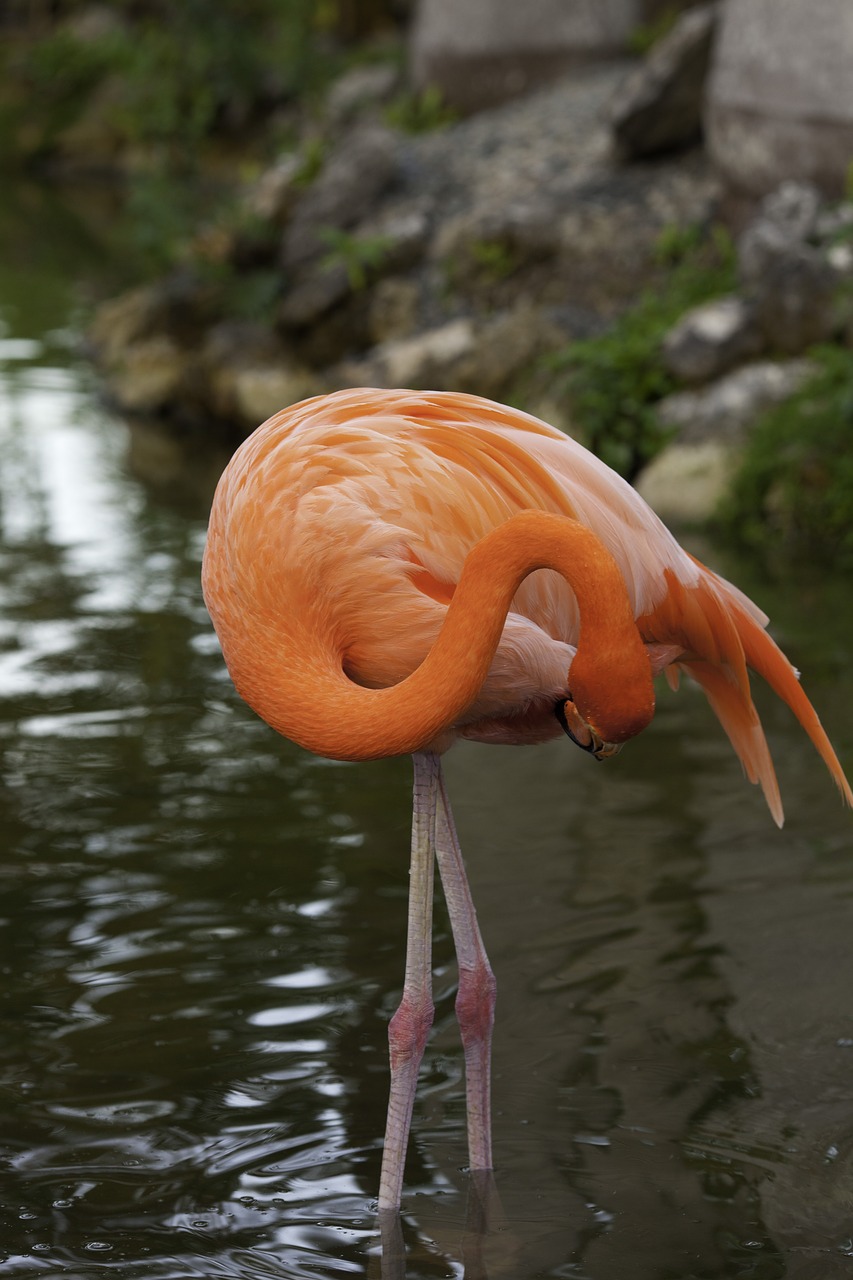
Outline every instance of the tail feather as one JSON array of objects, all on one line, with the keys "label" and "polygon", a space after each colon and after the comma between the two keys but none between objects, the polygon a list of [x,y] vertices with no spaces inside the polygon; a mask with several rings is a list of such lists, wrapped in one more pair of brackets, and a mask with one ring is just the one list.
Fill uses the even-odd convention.
[{"label": "tail feather", "polygon": [[853,793],[834,751],[812,705],[799,684],[798,673],[764,629],[764,617],[741,593],[700,564],[701,574],[698,584],[686,586],[667,571],[668,593],[653,612],[637,620],[645,641],[682,646],[683,654],[677,664],[691,674],[702,687],[752,782],[760,783],[774,819],[781,827],[783,814],[778,785],[763,729],[752,699],[747,668],[761,675],[793,712],[823,759],[847,804],[853,806]]},{"label": "tail feather", "polygon": [[799,682],[798,673],[769,635],[738,609],[736,620],[744,647],[745,658],[750,668],[762,676],[777,695],[788,705],[811,740],[827,767],[848,806],[853,806],[853,793],[828,737],[814,709]]},{"label": "tail feather", "polygon": [[773,819],[780,828],[783,824],[784,815],[778,783],[764,732],[750,694],[729,679],[725,670],[703,661],[690,661],[683,664],[702,687],[712,707],[743,765],[746,775],[753,784],[760,784]]}]

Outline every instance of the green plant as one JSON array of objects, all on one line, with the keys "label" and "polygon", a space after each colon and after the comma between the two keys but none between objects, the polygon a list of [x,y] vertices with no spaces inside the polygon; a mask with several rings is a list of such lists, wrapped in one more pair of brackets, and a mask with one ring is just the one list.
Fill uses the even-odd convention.
[{"label": "green plant", "polygon": [[307,140],[301,150],[299,157],[299,166],[293,178],[293,185],[300,189],[305,189],[312,184],[320,172],[326,159],[327,149],[326,139],[316,136]]},{"label": "green plant", "polygon": [[629,37],[628,42],[629,51],[638,56],[645,56],[654,45],[671,31],[680,16],[680,9],[676,6],[672,5],[667,7],[651,22],[637,26]]},{"label": "green plant", "polygon": [[319,230],[318,235],[329,247],[329,251],[320,262],[328,269],[343,265],[351,288],[355,293],[367,287],[369,274],[382,265],[391,243],[389,237],[382,235],[358,235],[336,228],[326,227]]},{"label": "green plant", "polygon": [[823,560],[849,572],[853,564],[853,350],[825,346],[810,353],[820,366],[815,376],[792,397],[763,416],[751,433],[737,474],[719,515],[721,527],[735,542],[766,557],[798,555]]},{"label": "green plant", "polygon": [[518,264],[517,256],[506,242],[501,240],[480,240],[473,242],[470,246],[471,255],[480,270],[480,274],[488,281],[497,282],[505,279],[515,271]]},{"label": "green plant", "polygon": [[658,235],[655,245],[655,259],[658,264],[664,266],[676,265],[698,249],[702,241],[702,227],[698,224],[684,224],[673,223],[664,227]]},{"label": "green plant", "polygon": [[[26,160],[50,159],[64,144],[69,127],[85,123],[77,138],[109,141],[91,159],[94,164],[114,163],[129,177],[128,217],[140,221],[136,231],[147,256],[165,257],[191,230],[183,214],[189,202],[186,179],[205,171],[226,137],[237,137],[257,154],[257,137],[266,133],[250,127],[270,106],[316,90],[330,74],[334,60],[324,34],[333,15],[327,0],[186,0],[176,5],[163,0],[113,0],[101,25],[74,23],[89,7],[69,0],[62,7],[63,25],[39,27],[0,44],[0,120],[4,133],[2,148],[12,160],[16,150]],[[323,157],[308,147],[302,181],[311,181]]]},{"label": "green plant", "polygon": [[421,133],[435,130],[453,123],[458,117],[456,112],[446,104],[440,89],[434,85],[426,87],[420,94],[404,94],[386,108],[385,117],[388,123],[409,133]]},{"label": "green plant", "polygon": [[733,288],[735,275],[734,255],[728,237],[713,235],[676,265],[658,290],[647,292],[603,334],[574,343],[546,359],[551,394],[568,399],[575,426],[584,442],[614,469],[631,479],[664,444],[668,436],[657,416],[655,403],[675,388],[675,382],[661,361],[661,343],[666,332],[687,309]]}]

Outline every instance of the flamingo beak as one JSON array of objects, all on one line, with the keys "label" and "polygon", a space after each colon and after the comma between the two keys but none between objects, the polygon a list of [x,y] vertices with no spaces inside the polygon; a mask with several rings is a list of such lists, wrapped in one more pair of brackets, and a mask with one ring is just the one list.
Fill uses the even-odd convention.
[{"label": "flamingo beak", "polygon": [[588,725],[580,715],[572,699],[568,698],[563,702],[558,702],[555,709],[557,717],[567,735],[582,749],[594,756],[598,760],[608,759],[618,754],[622,747],[622,743],[612,743],[604,741],[599,734]]}]

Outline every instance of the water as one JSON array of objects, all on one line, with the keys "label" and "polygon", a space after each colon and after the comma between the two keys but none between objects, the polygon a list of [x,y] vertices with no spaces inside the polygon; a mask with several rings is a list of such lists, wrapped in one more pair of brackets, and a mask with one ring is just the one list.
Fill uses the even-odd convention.
[{"label": "water", "polygon": [[[222,459],[211,447],[128,428],[100,407],[91,374],[72,352],[79,301],[103,267],[96,244],[68,213],[29,191],[5,214],[4,241],[15,246],[0,268],[0,740],[3,762],[0,963],[0,1250],[4,1275],[180,1280],[190,1277],[431,1277],[752,1278],[849,1276],[853,1270],[853,964],[851,822],[803,735],[770,696],[761,700],[790,821],[778,834],[697,691],[662,692],[656,724],[616,760],[599,766],[566,743],[525,750],[460,746],[447,764],[482,927],[497,975],[495,1179],[472,1180],[465,1171],[464,1111],[449,927],[439,908],[436,925],[437,1016],[416,1108],[401,1222],[380,1235],[374,1211],[387,1085],[385,1028],[401,986],[410,803],[407,761],[352,766],[318,761],[279,740],[235,698],[223,668],[197,586],[207,504]],[[803,578],[773,585],[728,560],[721,567],[763,600],[849,768],[853,755],[849,582]]]}]

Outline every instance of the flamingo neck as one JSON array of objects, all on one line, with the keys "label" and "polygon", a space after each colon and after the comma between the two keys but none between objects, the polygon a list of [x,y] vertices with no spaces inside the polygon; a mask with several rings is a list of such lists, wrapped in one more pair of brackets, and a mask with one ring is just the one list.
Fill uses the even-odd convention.
[{"label": "flamingo neck", "polygon": [[607,741],[622,741],[646,726],[654,710],[650,663],[636,627],[621,572],[611,554],[591,530],[566,516],[534,511],[517,514],[484,537],[469,553],[441,630],[427,657],[409,677],[389,688],[367,689],[351,681],[343,670],[342,656],[324,636],[310,634],[309,625],[291,617],[281,622],[285,635],[268,629],[250,645],[243,630],[232,634],[228,609],[218,611],[215,598],[209,601],[229,669],[240,693],[264,719],[285,736],[319,755],[340,759],[368,759],[422,751],[448,731],[477,696],[492,662],[512,599],[526,576],[539,568],[557,570],[576,594],[582,627],[569,683],[578,709]]}]

